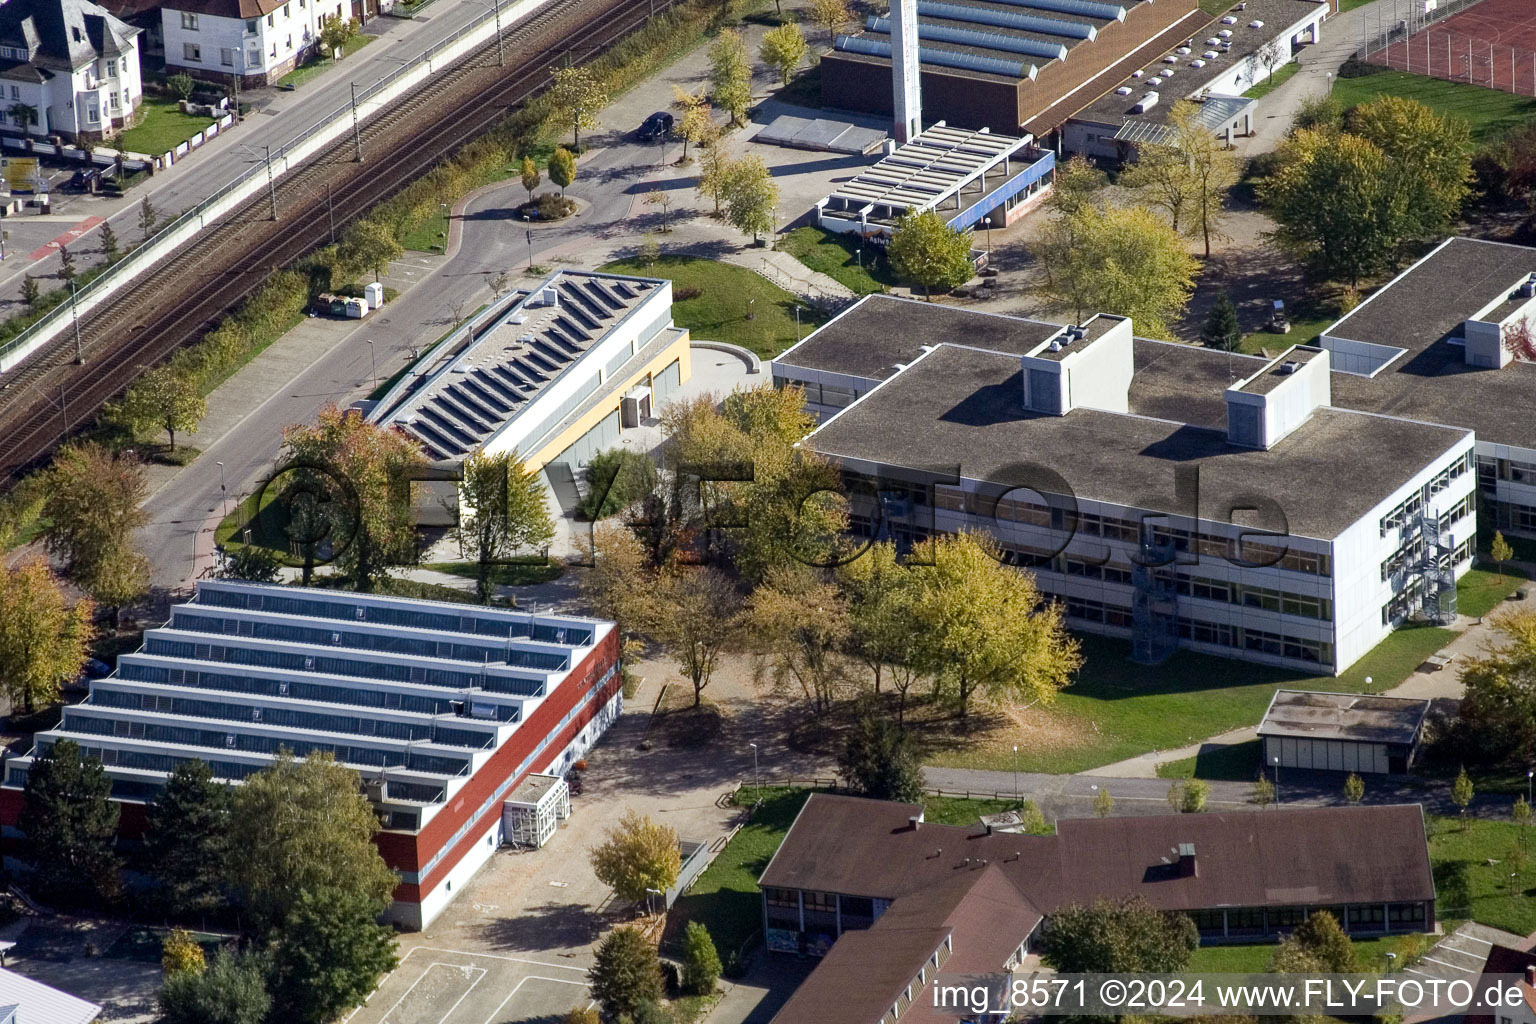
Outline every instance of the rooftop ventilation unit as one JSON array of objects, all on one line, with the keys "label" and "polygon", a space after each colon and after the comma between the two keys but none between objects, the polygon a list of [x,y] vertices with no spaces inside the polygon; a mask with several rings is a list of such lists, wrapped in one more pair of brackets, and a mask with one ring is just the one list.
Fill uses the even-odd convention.
[{"label": "rooftop ventilation unit", "polygon": [[1196,69],[1202,68],[1206,65],[1206,61],[1202,59],[1197,59],[1190,62],[1190,67]]},{"label": "rooftop ventilation unit", "polygon": [[[1221,19],[1221,24],[1230,25],[1236,24],[1237,18],[1228,14]],[[1230,35],[1230,31],[1223,30],[1223,34]]]},{"label": "rooftop ventilation unit", "polygon": [[1181,55],[1189,55],[1192,51],[1191,47],[1187,46],[1182,46],[1177,48],[1176,52]]},{"label": "rooftop ventilation unit", "polygon": [[1217,34],[1220,39],[1230,39],[1234,33],[1230,29],[1222,29]]},{"label": "rooftop ventilation unit", "polygon": [[1285,361],[1277,370],[1278,375],[1289,375],[1293,374],[1299,369],[1300,365],[1298,361]]},{"label": "rooftop ventilation unit", "polygon": [[1211,46],[1219,45],[1220,39],[1213,36],[1205,40],[1206,45]]},{"label": "rooftop ventilation unit", "polygon": [[1132,72],[1130,76],[1134,79],[1138,79],[1142,77],[1145,73],[1144,69],[1139,69]]},{"label": "rooftop ventilation unit", "polygon": [[1533,273],[1519,286],[1519,295],[1524,298],[1536,297],[1536,273]]},{"label": "rooftop ventilation unit", "polygon": [[1159,94],[1155,91],[1149,91],[1143,95],[1133,108],[1132,113],[1144,113],[1156,106],[1159,100]]},{"label": "rooftop ventilation unit", "polygon": [[1206,52],[1202,55],[1205,60],[1214,60],[1219,58],[1220,54],[1216,50],[1211,50]]},{"label": "rooftop ventilation unit", "polygon": [[1261,20],[1256,20],[1249,22],[1248,27],[1255,29],[1259,29],[1263,28],[1265,23]]},{"label": "rooftop ventilation unit", "polygon": [[1128,86],[1122,86],[1116,89],[1116,94],[1124,96],[1130,94],[1133,90]]},{"label": "rooftop ventilation unit", "polygon": [[556,287],[550,286],[542,289],[540,293],[540,303],[545,306],[554,307],[558,307],[559,303],[559,292]]},{"label": "rooftop ventilation unit", "polygon": [[1059,352],[1062,348],[1061,342],[1057,340],[1052,340],[1048,347],[1048,351],[1053,352]]}]

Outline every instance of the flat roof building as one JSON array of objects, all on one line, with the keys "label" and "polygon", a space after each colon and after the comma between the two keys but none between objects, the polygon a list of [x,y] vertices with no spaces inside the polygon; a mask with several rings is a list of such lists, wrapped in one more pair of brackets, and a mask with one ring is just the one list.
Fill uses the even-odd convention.
[{"label": "flat roof building", "polygon": [[1429,700],[1328,692],[1281,690],[1276,692],[1258,729],[1264,766],[1372,773],[1407,773],[1413,764],[1429,707]]},{"label": "flat roof building", "polygon": [[991,227],[1002,227],[1023,215],[1051,184],[1055,162],[1054,153],[1033,148],[1032,139],[993,134],[989,131],[950,128],[941,121],[838,187],[816,205],[818,223],[824,230],[865,235],[889,235],[901,214],[937,211],[957,231],[975,227],[995,212]]},{"label": "flat roof building", "polygon": [[1329,352],[1298,346],[1271,360],[1134,337],[1128,319],[1100,314],[1075,327],[873,296],[855,305],[773,362],[774,382],[802,386],[823,423],[801,444],[840,465],[849,487],[854,530],[904,543],[965,529],[987,531],[1007,561],[1031,567],[1044,594],[1062,601],[1072,626],[1131,639],[1136,658],[1157,662],[1179,647],[1337,674],[1414,613],[1445,622],[1454,612],[1455,576],[1470,566],[1476,530],[1471,429],[1340,408],[1332,396]]},{"label": "flat roof building", "polygon": [[[1043,135],[1068,117],[1072,108],[1062,109],[1065,98],[1093,91],[1095,80],[1155,39],[1162,48],[1197,31],[1211,20],[1190,0],[968,0],[916,0],[922,107],[927,124],[941,120],[957,128],[987,128],[1006,135]],[[888,116],[893,110],[891,58],[892,27],[889,15],[871,14],[858,32],[838,36],[832,49],[821,56],[823,106]],[[1060,109],[1060,116],[1052,120],[1049,111]]]},{"label": "flat roof building", "polygon": [[356,771],[384,826],[376,840],[385,861],[401,875],[390,916],[409,927],[423,928],[503,842],[504,802],[533,773],[560,775],[594,743],[621,710],[615,627],[598,620],[336,591],[204,579],[190,602],[174,606],[167,624],[146,631],[140,651],[122,655],[112,676],[93,682],[88,699],[65,709],[58,726],[37,734],[32,752],[8,760],[0,796],[0,824],[17,825],[28,771],[35,757],[61,738],[73,740],[105,766],[127,835],[143,831],[143,805],[153,799],[177,764],[194,758],[208,762],[215,777],[236,783],[271,764],[283,750],[300,757],[326,751]]},{"label": "flat roof building", "polygon": [[[1227,138],[1250,132],[1258,101],[1242,95],[1295,58],[1302,47],[1320,42],[1322,22],[1331,14],[1331,4],[1323,0],[1248,0],[1219,18],[1191,28],[1187,36],[1137,53],[1133,59],[1107,73],[1095,92],[1084,91],[1075,109],[1062,112],[1061,144],[1064,151],[1125,161],[1132,156],[1138,144],[1163,142],[1171,137],[1167,114],[1177,100],[1190,99],[1199,103],[1198,120],[1213,134]],[[1044,120],[1026,126],[1037,135],[1046,129]]]},{"label": "flat roof building", "polygon": [[1432,930],[1435,892],[1421,810],[1417,805],[1291,809],[1251,813],[1062,819],[1054,836],[1031,836],[925,823],[921,805],[817,794],[810,797],[759,880],[768,949],[825,956],[776,1017],[777,1024],[874,1024],[902,1017],[909,1006],[916,1020],[959,1020],[962,1014],[937,1015],[927,991],[941,976],[1011,972],[1022,960],[1041,921],[1062,908],[1101,899],[1144,898],[1159,909],[1187,913],[1207,943],[1273,938],[1297,926],[1314,910],[1329,910],[1353,936]]},{"label": "flat roof building", "polygon": [[527,290],[516,290],[470,318],[441,341],[371,408],[370,420],[397,429],[418,441],[429,459],[457,463],[472,454],[515,451],[532,470],[557,462],[577,466],[594,453],[618,444],[622,429],[647,416],[691,376],[687,330],[672,323],[672,286],[669,280],[561,269]]}]

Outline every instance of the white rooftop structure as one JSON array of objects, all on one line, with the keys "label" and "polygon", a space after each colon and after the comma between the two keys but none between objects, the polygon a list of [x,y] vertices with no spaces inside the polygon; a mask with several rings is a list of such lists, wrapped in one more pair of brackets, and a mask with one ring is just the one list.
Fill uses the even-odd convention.
[{"label": "white rooftop structure", "polygon": [[922,211],[937,208],[960,193],[968,185],[1003,165],[1031,145],[1032,138],[995,135],[984,128],[977,130],[950,128],[941,121],[847,182],[842,183],[823,203],[850,212],[867,210],[872,217],[878,209]]},{"label": "white rooftop structure", "polygon": [[102,1007],[6,969],[0,968],[0,1024],[88,1024],[97,1020],[102,1011]]}]

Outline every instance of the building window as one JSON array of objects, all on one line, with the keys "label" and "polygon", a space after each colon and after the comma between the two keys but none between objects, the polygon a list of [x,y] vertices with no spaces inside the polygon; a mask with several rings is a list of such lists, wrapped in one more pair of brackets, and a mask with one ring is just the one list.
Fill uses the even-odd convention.
[{"label": "building window", "polygon": [[275,43],[272,43],[270,50],[270,57],[275,60],[277,56],[277,47]]},{"label": "building window", "polygon": [[249,34],[254,34],[258,32],[258,23],[257,19],[248,19],[245,23],[245,31]]},{"label": "building window", "polygon": [[285,4],[282,9],[282,13],[284,18],[286,19],[290,17],[290,4]]},{"label": "building window", "polygon": [[266,17],[266,23],[267,27],[275,27],[275,14],[268,14]]},{"label": "building window", "polygon": [[292,35],[290,34],[286,37],[285,44],[285,48],[289,50],[293,49],[292,39]]},{"label": "building window", "polygon": [[10,96],[12,100],[20,100],[20,91],[18,86],[12,85],[10,88]]},{"label": "building window", "polygon": [[183,43],[183,52],[184,60],[191,62],[201,62],[201,53],[199,45],[190,43]]},{"label": "building window", "polygon": [[110,94],[110,105],[115,110],[120,108],[120,102],[118,94],[115,91]]},{"label": "building window", "polygon": [[192,31],[198,31],[199,25],[199,18],[196,13],[186,12],[181,12],[180,16],[181,26],[183,30]]},{"label": "building window", "polygon": [[116,59],[110,59],[106,61],[105,77],[112,78],[117,77],[118,72]]},{"label": "building window", "polygon": [[235,51],[230,48],[222,48],[220,52],[220,61],[222,66],[229,67],[233,67],[234,63],[234,57]]}]

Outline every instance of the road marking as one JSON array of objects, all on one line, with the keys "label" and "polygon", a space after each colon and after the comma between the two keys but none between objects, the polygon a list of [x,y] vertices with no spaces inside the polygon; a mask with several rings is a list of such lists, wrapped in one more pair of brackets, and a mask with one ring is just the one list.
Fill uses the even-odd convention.
[{"label": "road marking", "polygon": [[1481,943],[1490,947],[1494,944],[1489,940],[1485,940],[1473,935],[1462,933],[1453,933],[1453,936],[1470,941]]},{"label": "road marking", "polygon": [[[381,1024],[388,1024],[389,1018],[422,980],[429,974],[432,968],[437,967],[450,968],[463,974],[473,971],[479,971],[480,976],[475,979],[455,1003],[454,1007],[469,993],[488,972],[482,968],[477,968],[470,965],[454,964],[432,961],[381,1018]],[[446,1013],[439,1024],[446,1020]]]},{"label": "road marking", "polygon": [[452,1005],[439,1020],[438,1024],[444,1024],[461,1003],[487,974],[486,970],[466,965],[452,965],[457,966],[467,974],[471,971],[479,971],[479,975]]},{"label": "road marking", "polygon": [[530,975],[519,980],[517,984],[508,995],[486,1019],[484,1024],[492,1024],[510,1001],[517,995],[524,983],[530,980],[537,980],[560,984],[567,984],[585,987],[585,983]]},{"label": "road marking", "polygon": [[1487,955],[1468,951],[1457,948],[1448,944],[1444,944],[1437,947],[1438,951],[1443,952],[1451,952],[1481,960],[1485,960]]},{"label": "road marking", "polygon": [[423,949],[439,953],[455,954],[465,956],[480,957],[527,964],[550,969],[574,971],[578,973],[587,974],[586,969],[544,962],[525,958],[496,954],[473,952],[437,947],[419,946],[412,949]]},{"label": "road marking", "polygon": [[69,244],[104,222],[105,218],[98,216],[93,216],[86,218],[67,231],[30,253],[28,258],[35,261],[53,254],[60,248]]},{"label": "road marking", "polygon": [[1432,957],[1426,956],[1421,959],[1426,962],[1438,964],[1452,970],[1464,973],[1479,973],[1470,968],[1450,964],[1443,961],[1437,960]]}]

